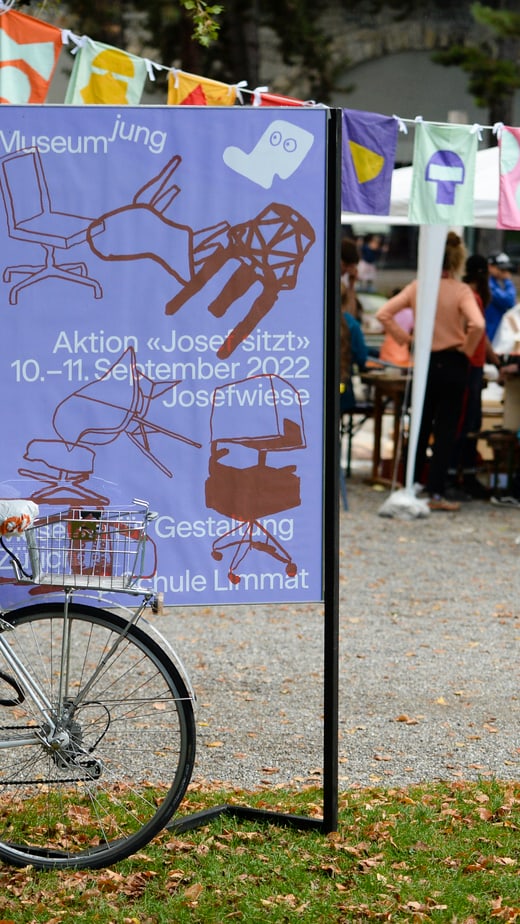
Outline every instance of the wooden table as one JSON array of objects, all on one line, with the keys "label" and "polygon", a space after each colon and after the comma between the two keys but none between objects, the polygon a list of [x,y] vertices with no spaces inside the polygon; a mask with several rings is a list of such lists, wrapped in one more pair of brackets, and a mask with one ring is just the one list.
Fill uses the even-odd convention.
[{"label": "wooden table", "polygon": [[399,442],[402,409],[406,391],[411,379],[411,374],[407,371],[400,373],[390,373],[386,371],[370,371],[361,374],[361,381],[373,391],[374,401],[374,437],[370,483],[392,487],[396,484],[393,479],[383,477],[380,472],[381,462],[381,445],[383,414],[388,403],[392,401],[393,409],[393,453],[391,463],[391,471],[396,472],[397,457]]}]

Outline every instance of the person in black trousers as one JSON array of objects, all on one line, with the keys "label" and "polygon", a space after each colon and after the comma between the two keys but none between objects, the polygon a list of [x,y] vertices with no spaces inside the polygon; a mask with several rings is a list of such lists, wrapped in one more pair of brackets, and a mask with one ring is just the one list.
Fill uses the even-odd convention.
[{"label": "person in black trousers", "polygon": [[[433,329],[429,366],[416,455],[414,478],[417,483],[425,484],[431,510],[457,511],[460,506],[459,502],[449,500],[445,495],[447,473],[462,407],[469,372],[469,360],[484,332],[484,320],[471,288],[458,278],[464,267],[466,252],[461,238],[454,232],[448,232]],[[378,311],[377,318],[398,343],[411,345],[412,337],[395,322],[394,317],[402,308],[411,307],[415,315],[417,296],[417,280],[404,287]]]}]

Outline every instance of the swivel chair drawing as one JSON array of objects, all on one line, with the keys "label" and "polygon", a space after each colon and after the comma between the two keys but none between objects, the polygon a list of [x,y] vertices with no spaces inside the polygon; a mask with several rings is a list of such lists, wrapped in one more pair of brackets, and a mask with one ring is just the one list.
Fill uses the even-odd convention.
[{"label": "swivel chair drawing", "polygon": [[[29,441],[23,458],[32,464],[31,468],[18,469],[20,474],[43,482],[44,487],[31,496],[38,503],[73,503],[80,501],[106,505],[109,501],[105,496],[97,493],[89,482],[93,475],[96,447],[110,444],[122,436],[128,438],[166,477],[172,477],[172,471],[156,456],[149,437],[160,434],[200,448],[200,443],[164,427],[148,417],[154,400],[178,384],[179,380],[155,382],[138,369],[134,348],[129,346],[100,379],[84,386],[69,395],[55,407],[52,420],[53,428],[59,439]],[[115,366],[127,366],[127,375],[118,380],[112,373]]]},{"label": "swivel chair drawing", "polygon": [[[233,550],[228,572],[228,579],[235,584],[241,582],[237,569],[251,550],[265,553],[285,564],[286,575],[293,577],[297,574],[297,565],[288,551],[261,520],[301,505],[300,482],[295,465],[271,466],[267,459],[268,453],[292,451],[305,448],[306,444],[300,396],[290,383],[275,375],[260,375],[215,388],[210,425],[211,433],[211,449],[208,477],[205,484],[205,496],[207,506],[238,522],[213,542],[211,553],[214,560],[221,561],[225,550]],[[282,387],[286,396],[292,389],[293,401],[288,408],[279,406],[278,396]],[[242,398],[259,390],[265,399],[252,407]]]},{"label": "swivel chair drawing", "polygon": [[26,287],[51,277],[78,283],[93,289],[95,298],[100,299],[103,293],[99,282],[89,276],[86,264],[82,261],[70,262],[58,262],[56,250],[66,251],[87,240],[87,231],[93,219],[84,216],[57,211],[53,209],[40,155],[36,147],[21,150],[2,159],[0,173],[0,185],[6,212],[9,238],[40,245],[45,253],[44,261],[38,264],[18,264],[5,267],[2,281],[9,283],[16,274],[25,277],[11,288],[9,298],[10,305],[17,305],[19,292]]}]

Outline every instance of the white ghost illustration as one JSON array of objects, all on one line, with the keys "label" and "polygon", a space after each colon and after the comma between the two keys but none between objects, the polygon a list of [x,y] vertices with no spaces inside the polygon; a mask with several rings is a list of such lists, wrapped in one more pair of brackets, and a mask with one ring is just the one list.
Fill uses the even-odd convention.
[{"label": "white ghost illustration", "polygon": [[266,189],[271,188],[275,175],[285,180],[291,176],[301,164],[313,144],[314,136],[308,131],[288,121],[275,119],[266,129],[253,149],[248,153],[235,146],[227,147],[223,153],[223,159],[228,167]]}]

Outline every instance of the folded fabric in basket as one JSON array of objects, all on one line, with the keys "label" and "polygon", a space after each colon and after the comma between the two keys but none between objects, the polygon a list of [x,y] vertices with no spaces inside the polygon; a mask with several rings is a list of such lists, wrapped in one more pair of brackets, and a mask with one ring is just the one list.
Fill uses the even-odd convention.
[{"label": "folded fabric in basket", "polygon": [[33,523],[39,512],[38,506],[32,501],[24,499],[0,499],[0,535],[22,534]]}]

